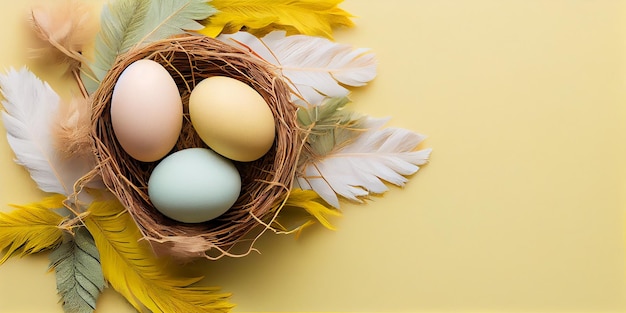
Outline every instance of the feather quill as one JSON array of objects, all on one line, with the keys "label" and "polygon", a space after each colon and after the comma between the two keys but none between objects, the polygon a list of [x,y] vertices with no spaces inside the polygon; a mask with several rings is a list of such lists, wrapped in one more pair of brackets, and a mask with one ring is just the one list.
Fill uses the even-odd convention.
[{"label": "feather quill", "polygon": [[86,45],[93,40],[93,37],[97,31],[97,23],[94,22],[93,11],[84,1],[72,0],[63,0],[53,6],[49,4],[36,6],[32,9],[30,18],[33,30],[40,40],[40,44],[33,49],[33,57],[40,58],[47,60],[58,61],[68,65],[68,72],[76,70],[86,59],[82,53]]},{"label": "feather quill", "polygon": [[56,249],[49,255],[50,263],[50,268],[55,270],[57,289],[63,304],[63,308],[66,313],[76,313],[93,312],[96,308],[96,303],[99,296],[105,287],[105,283],[99,258],[99,254],[93,239],[88,231],[84,227],[80,227],[75,232],[73,237],[66,234],[67,240]]},{"label": "feather quill", "polygon": [[284,31],[275,31],[262,38],[258,38],[246,32],[240,32],[230,35],[225,35],[218,37],[224,42],[251,50],[253,54],[277,66],[280,72],[293,89],[297,91],[308,104],[319,105],[325,97],[343,97],[349,95],[349,90],[343,86],[361,87],[375,78],[377,66],[375,55],[365,48],[356,49],[349,45],[336,43],[324,38],[301,35],[286,36]]},{"label": "feather quill", "polygon": [[[299,108],[299,123],[310,129],[313,136],[307,140],[309,147],[301,158],[303,171],[297,174],[296,187],[317,192],[321,198],[336,208],[340,207],[338,195],[357,202],[363,202],[360,198],[373,194],[381,194],[389,189],[384,182],[403,187],[408,180],[406,176],[416,173],[421,165],[426,163],[431,152],[431,148],[415,151],[415,149],[423,140],[425,136],[400,128],[382,128],[388,119],[358,118],[352,127],[345,127],[351,123],[351,119],[333,117],[336,113],[341,117],[344,113],[340,109],[345,101],[330,99],[321,107],[310,108],[308,114],[303,113],[303,108]],[[336,125],[329,130],[317,127],[317,123],[327,128],[331,120],[337,120]],[[324,107],[329,106],[329,112],[315,113],[327,108]],[[319,131],[323,132],[315,136]]]},{"label": "feather quill", "polygon": [[142,305],[154,312],[227,312],[233,306],[227,302],[228,294],[218,293],[219,288],[199,286],[193,285],[202,278],[183,278],[170,275],[175,271],[165,259],[156,258],[151,250],[147,241],[142,240],[142,236],[133,219],[121,204],[115,200],[103,202],[93,202],[88,209],[89,214],[84,220],[86,226],[92,235],[99,251],[104,275],[109,284],[126,298],[138,311],[142,311]]},{"label": "feather quill", "polygon": [[195,20],[203,20],[215,13],[215,9],[207,3],[207,0],[118,0],[110,3],[103,8],[101,15],[101,31],[96,35],[95,52],[95,60],[90,66],[94,73],[93,77],[83,74],[83,80],[89,93],[93,93],[100,82],[114,63],[117,56],[128,51],[134,47],[140,47],[155,41],[167,38],[174,35],[181,34],[189,30],[198,30],[204,27]]},{"label": "feather quill", "polygon": [[88,159],[65,158],[56,148],[55,140],[52,130],[59,108],[60,98],[48,84],[42,81],[26,68],[17,71],[11,68],[6,75],[0,75],[0,88],[5,100],[1,101],[4,108],[2,112],[3,124],[7,131],[8,142],[16,156],[16,163],[25,167],[40,189],[47,192],[69,195],[74,194],[74,183],[93,168],[92,160]]},{"label": "feather quill", "polygon": [[61,243],[63,236],[63,231],[57,226],[63,221],[63,217],[54,212],[54,209],[62,208],[65,197],[61,195],[57,195],[49,197],[38,203],[33,203],[26,205],[11,205],[17,209],[7,213],[0,212],[0,251],[7,250],[3,257],[0,260],[0,265],[21,250],[21,256],[38,252],[56,247]]},{"label": "feather quill", "polygon": [[286,30],[290,34],[304,34],[314,36],[321,36],[332,39],[332,27],[343,26],[349,27],[353,26],[350,14],[337,7],[344,0],[275,0],[271,1],[261,0],[213,0],[212,3],[219,12],[207,20],[206,27],[200,33],[214,38],[221,33],[234,33],[243,29],[257,36],[262,36],[276,29]]}]

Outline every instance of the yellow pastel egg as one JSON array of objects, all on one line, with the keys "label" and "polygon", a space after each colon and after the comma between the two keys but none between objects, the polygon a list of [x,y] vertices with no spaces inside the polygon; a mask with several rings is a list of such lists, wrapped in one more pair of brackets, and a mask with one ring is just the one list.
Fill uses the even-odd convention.
[{"label": "yellow pastel egg", "polygon": [[216,152],[232,160],[246,162],[255,160],[266,154],[272,146],[275,138],[275,126],[274,117],[268,105],[258,92],[243,82],[232,78],[221,76],[214,76],[201,81],[192,91],[189,101],[189,111],[192,124],[198,134],[207,145]]},{"label": "yellow pastel egg", "polygon": [[164,67],[152,60],[140,60],[131,64],[123,71],[114,87],[111,102],[111,122],[114,133],[121,146],[130,156],[139,161],[148,162],[156,161],[162,158],[172,150],[181,132],[183,116],[182,101],[176,83]]}]

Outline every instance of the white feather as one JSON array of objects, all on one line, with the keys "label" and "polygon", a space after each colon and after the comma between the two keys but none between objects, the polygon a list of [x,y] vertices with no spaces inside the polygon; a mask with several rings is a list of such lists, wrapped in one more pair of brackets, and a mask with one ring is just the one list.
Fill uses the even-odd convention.
[{"label": "white feather", "polygon": [[230,35],[220,35],[219,39],[230,44],[252,50],[259,57],[277,66],[290,84],[309,104],[319,105],[325,97],[340,97],[347,96],[349,92],[343,85],[356,87],[364,85],[375,78],[377,64],[374,54],[363,48],[355,49],[350,45],[335,43],[325,38],[302,35],[285,36],[285,31],[275,31],[260,39],[247,32],[240,32]]},{"label": "white feather", "polygon": [[69,195],[73,193],[73,184],[91,169],[91,163],[87,160],[65,159],[55,150],[51,129],[58,112],[60,98],[48,84],[42,81],[26,68],[18,70],[10,69],[6,75],[0,75],[0,89],[4,98],[2,102],[4,109],[2,113],[2,119],[7,132],[8,142],[15,154],[17,163],[24,166],[29,172],[31,177],[42,191]]},{"label": "white feather", "polygon": [[298,184],[301,188],[314,190],[326,201],[334,207],[339,207],[339,195],[354,201],[362,202],[361,198],[370,194],[380,194],[386,192],[388,189],[384,182],[403,187],[408,180],[406,176],[416,173],[421,165],[426,163],[431,152],[431,148],[414,151],[418,144],[424,140],[425,136],[401,128],[380,128],[388,119],[380,119],[368,118],[366,125],[368,130],[355,139],[351,144],[340,148],[322,158],[307,165],[303,174],[297,177]]}]

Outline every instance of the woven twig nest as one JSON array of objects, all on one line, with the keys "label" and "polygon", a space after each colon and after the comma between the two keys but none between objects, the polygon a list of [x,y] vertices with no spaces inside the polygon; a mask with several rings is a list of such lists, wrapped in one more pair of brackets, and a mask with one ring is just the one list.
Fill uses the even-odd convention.
[{"label": "woven twig nest", "polygon": [[[199,36],[187,36],[163,40],[120,56],[93,96],[92,133],[98,165],[103,181],[128,210],[145,236],[153,245],[155,251],[178,257],[201,256],[216,258],[226,255],[244,255],[251,251],[254,240],[264,230],[268,228],[289,191],[302,142],[296,120],[296,108],[290,101],[290,90],[270,65],[238,49],[211,38]],[[158,162],[140,162],[129,156],[121,147],[112,130],[110,108],[113,89],[123,70],[132,63],[141,59],[150,59],[164,66],[176,82],[183,100],[184,112],[183,128],[173,152],[192,147],[207,147],[193,129],[188,114],[188,104],[189,96],[195,85],[205,78],[218,75],[231,77],[246,83],[258,92],[268,104],[275,117],[276,137],[271,150],[263,157],[253,162],[235,163],[242,177],[242,191],[234,206],[222,216],[206,223],[186,224],[171,220],[156,210],[150,202],[147,192],[147,183],[151,172]],[[232,252],[235,246],[244,246],[242,252]]]}]

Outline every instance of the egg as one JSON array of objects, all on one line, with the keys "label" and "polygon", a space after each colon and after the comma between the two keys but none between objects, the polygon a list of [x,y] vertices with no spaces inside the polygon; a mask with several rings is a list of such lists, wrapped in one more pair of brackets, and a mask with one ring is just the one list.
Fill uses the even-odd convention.
[{"label": "egg", "polygon": [[218,153],[230,159],[245,162],[256,160],[266,154],[272,146],[275,138],[275,125],[273,113],[261,95],[255,90],[243,82],[229,77],[215,76],[203,80],[192,90],[189,101],[189,112],[192,125],[202,140],[212,149]]},{"label": "egg", "polygon": [[187,223],[198,223],[208,221],[225,213],[236,201],[239,196],[241,188],[241,179],[238,171],[231,161],[208,149],[202,148],[191,148],[178,151],[161,160],[151,173],[148,183],[148,192],[150,200],[155,208],[166,216],[177,221]]},{"label": "egg", "polygon": [[111,102],[111,123],[115,137],[125,152],[135,159],[144,162],[152,162],[160,159],[170,152],[176,143],[182,128],[183,114],[182,101],[176,83],[164,67],[152,60],[139,60],[128,66],[119,77],[114,87]]}]

